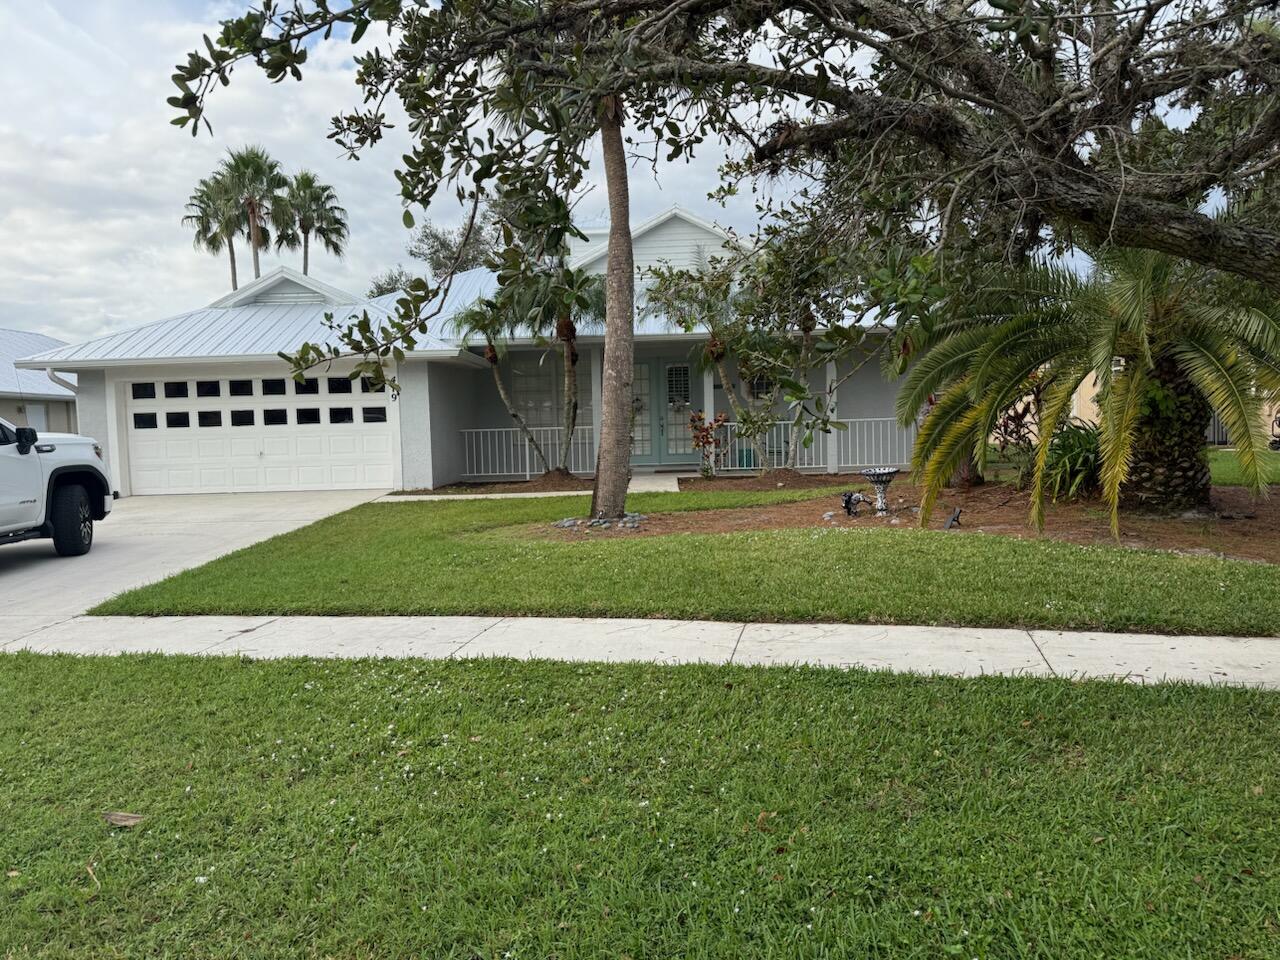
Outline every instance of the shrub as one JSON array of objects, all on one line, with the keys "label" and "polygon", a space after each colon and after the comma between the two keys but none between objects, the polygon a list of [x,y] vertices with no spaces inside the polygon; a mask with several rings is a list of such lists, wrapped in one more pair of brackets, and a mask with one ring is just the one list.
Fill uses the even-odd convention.
[{"label": "shrub", "polygon": [[1101,461],[1099,428],[1095,424],[1073,419],[1065,424],[1053,437],[1047,457],[1044,478],[1044,491],[1055,501],[1062,499],[1076,499],[1097,494],[1101,487],[1100,474]]}]

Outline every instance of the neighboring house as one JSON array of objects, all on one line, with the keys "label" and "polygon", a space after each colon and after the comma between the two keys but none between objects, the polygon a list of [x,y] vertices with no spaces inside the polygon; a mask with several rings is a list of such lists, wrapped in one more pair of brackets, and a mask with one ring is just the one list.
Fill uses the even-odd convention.
[{"label": "neighboring house", "polygon": [[61,377],[62,383],[56,382],[43,370],[18,369],[14,364],[18,359],[64,346],[64,342],[41,334],[0,327],[0,417],[18,426],[30,426],[41,432],[76,432],[76,399],[73,376]]},{"label": "neighboring house", "polygon": [[[314,370],[304,383],[295,383],[278,353],[334,338],[325,316],[339,321],[367,310],[374,325],[391,318],[398,295],[365,300],[283,267],[198,310],[23,360],[24,368],[54,367],[78,373],[81,431],[105,443],[112,482],[123,495],[346,488],[432,488],[461,480],[526,477],[542,470],[502,405],[478,348],[461,343],[447,318],[497,289],[494,277],[482,269],[456,276],[443,309],[403,362],[389,371],[400,385],[398,396],[349,379],[351,360]],[[641,316],[636,327],[634,453],[635,470],[692,470],[699,462],[687,429],[691,410],[730,413],[721,384],[695,364],[704,337],[672,330],[658,318]],[[869,362],[838,389],[838,414],[848,428],[825,435],[801,451],[801,468],[830,471],[908,462],[915,430],[898,428],[892,417],[896,387],[881,378],[877,364]],[[514,401],[545,446],[554,449],[561,431],[559,353],[529,340],[514,343],[504,364]],[[724,250],[730,238],[713,225],[676,207],[633,228],[636,261],[639,274],[657,264],[689,268]],[[579,334],[579,413],[571,466],[578,473],[593,471],[598,433],[603,337],[587,328]],[[573,265],[603,273],[608,237],[594,231],[571,254]],[[748,445],[731,442],[724,465],[741,470],[755,466]],[[779,423],[769,435],[770,460],[781,464],[790,426]]]}]

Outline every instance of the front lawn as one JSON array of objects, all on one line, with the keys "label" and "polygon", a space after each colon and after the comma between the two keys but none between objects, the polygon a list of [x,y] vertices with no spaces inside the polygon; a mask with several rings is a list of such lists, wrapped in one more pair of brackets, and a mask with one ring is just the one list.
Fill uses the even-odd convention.
[{"label": "front lawn", "polygon": [[[1242,486],[1244,482],[1238,462],[1233,451],[1215,448],[1209,450],[1209,461],[1213,484],[1219,486]],[[1265,474],[1270,484],[1280,484],[1280,451],[1265,451],[1262,459]]]},{"label": "front lawn", "polygon": [[[853,529],[820,528],[605,539],[583,535],[576,543],[546,539],[549,522],[583,511],[581,497],[518,500],[369,504],[106,602],[93,611],[100,614],[498,614],[668,617],[724,620],[825,621],[1059,627],[1189,633],[1275,634],[1280,628],[1280,567],[1205,557],[992,536],[897,528]],[[703,509],[813,497],[813,491],[639,494],[629,502],[641,512]]]},{"label": "front lawn", "polygon": [[[256,661],[170,657],[79,658],[0,654],[0,956],[28,958],[513,958],[1012,958],[1273,958],[1280,954],[1280,782],[1274,757],[1280,695],[1240,690],[1001,678],[963,680],[788,668],[610,666],[501,661]],[[130,811],[146,818],[132,830],[107,826],[103,811]]]}]

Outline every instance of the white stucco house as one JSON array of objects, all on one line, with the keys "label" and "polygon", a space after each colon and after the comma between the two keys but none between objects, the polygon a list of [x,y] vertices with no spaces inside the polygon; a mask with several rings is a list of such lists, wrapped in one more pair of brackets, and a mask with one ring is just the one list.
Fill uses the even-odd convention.
[{"label": "white stucco house", "polygon": [[31,426],[39,431],[74,432],[76,428],[76,396],[74,392],[74,377],[51,377],[42,370],[21,369],[15,366],[16,361],[27,356],[56,349],[65,345],[62,341],[38,333],[0,327],[0,417],[18,426]]},{"label": "white stucco house", "polygon": [[[22,368],[76,375],[80,430],[104,443],[112,482],[122,495],[356,488],[432,488],[463,480],[519,478],[542,472],[497,396],[486,361],[452,332],[445,319],[496,288],[494,276],[480,269],[459,275],[432,329],[394,370],[399,395],[347,377],[353,366],[337,362],[296,383],[278,354],[331,338],[325,314],[341,319],[367,310],[374,320],[394,313],[397,294],[369,300],[283,267],[201,308],[79,344],[49,349],[19,361]],[[719,382],[693,362],[702,336],[677,332],[652,316],[638,321],[635,354],[634,470],[694,470],[698,459],[687,430],[690,410],[730,413]],[[801,467],[834,472],[873,464],[906,463],[914,434],[893,422],[894,387],[870,363],[840,386],[837,413],[848,425],[802,451]],[[546,446],[555,448],[561,431],[559,355],[529,341],[515,343],[504,366],[514,400]],[[730,238],[711,223],[677,207],[634,227],[637,270],[660,264],[690,267],[722,250]],[[576,473],[593,471],[598,427],[603,337],[585,329],[579,334],[579,414],[571,466]],[[575,265],[603,273],[607,248],[606,231],[591,231],[572,253]],[[749,449],[731,445],[723,460],[728,469],[754,467]],[[780,423],[770,441],[770,457],[781,456],[789,427]]]}]

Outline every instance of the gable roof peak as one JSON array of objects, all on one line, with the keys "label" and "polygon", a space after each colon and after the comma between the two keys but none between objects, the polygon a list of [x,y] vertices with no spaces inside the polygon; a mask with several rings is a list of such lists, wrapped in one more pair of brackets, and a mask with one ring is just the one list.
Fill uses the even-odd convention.
[{"label": "gable roof peak", "polygon": [[209,308],[217,309],[234,307],[257,303],[325,303],[339,305],[359,303],[361,299],[345,291],[322,282],[286,266],[281,266],[210,303]]}]

